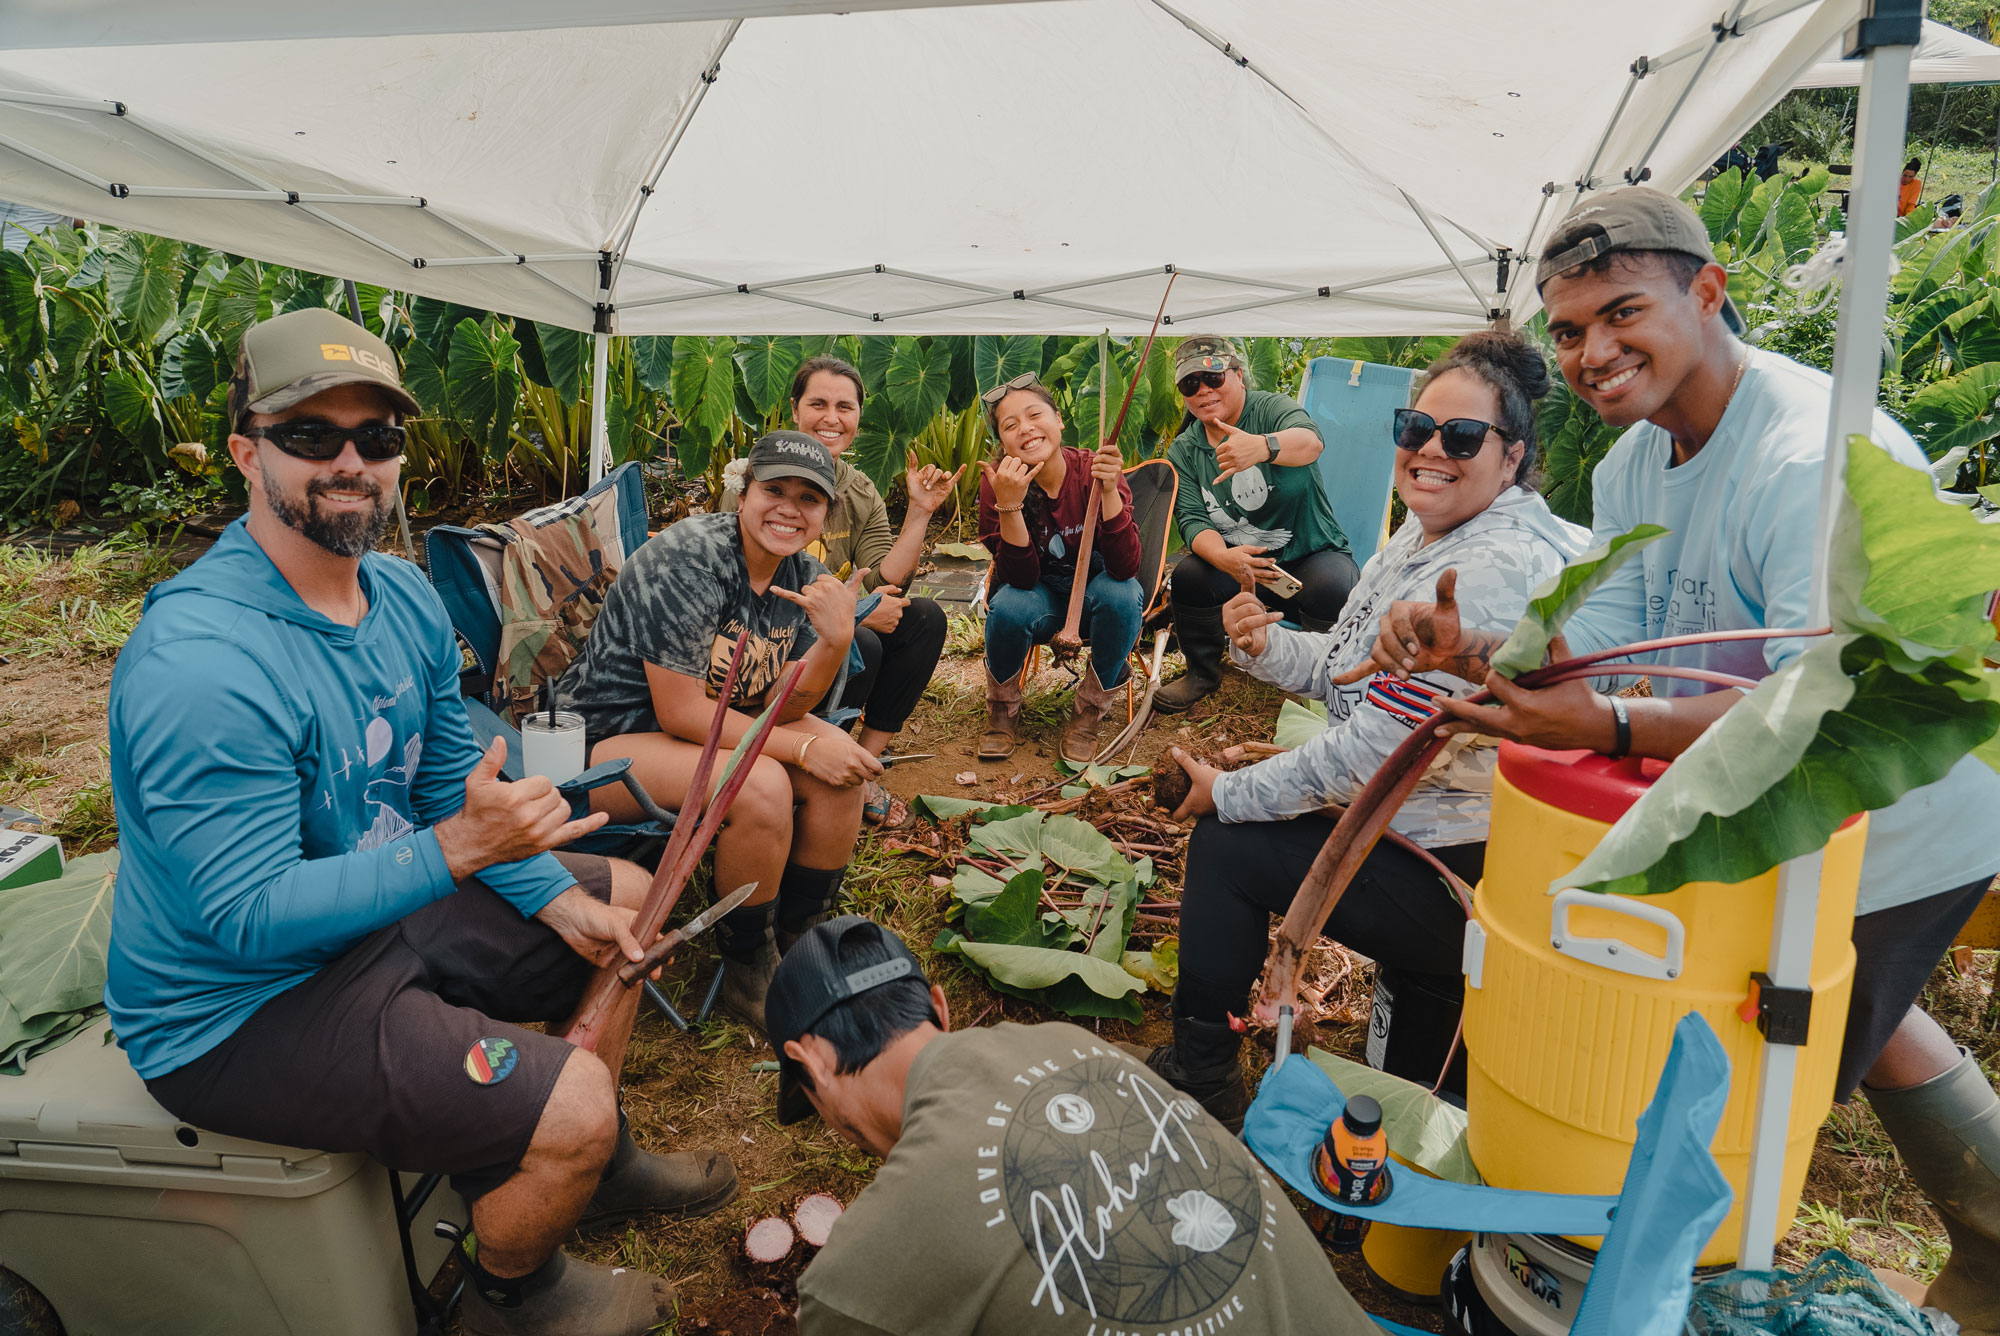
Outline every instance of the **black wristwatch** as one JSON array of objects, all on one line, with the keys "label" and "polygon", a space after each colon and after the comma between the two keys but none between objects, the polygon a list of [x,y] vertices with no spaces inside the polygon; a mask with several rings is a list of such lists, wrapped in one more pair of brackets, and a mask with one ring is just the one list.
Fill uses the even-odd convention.
[{"label": "black wristwatch", "polygon": [[1278,438],[1275,434],[1266,434],[1264,438],[1267,447],[1268,455],[1265,464],[1274,463],[1281,448]]}]

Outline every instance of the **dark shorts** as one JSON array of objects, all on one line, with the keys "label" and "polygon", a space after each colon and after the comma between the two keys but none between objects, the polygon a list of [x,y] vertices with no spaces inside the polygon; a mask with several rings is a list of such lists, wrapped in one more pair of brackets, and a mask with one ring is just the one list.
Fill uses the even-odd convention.
[{"label": "dark shorts", "polygon": [[1836,1102],[1847,1102],[1922,992],[1936,967],[1980,903],[1994,879],[1989,874],[1956,889],[1857,917],[1851,933],[1857,956],[1854,982],[1834,1095]]},{"label": "dark shorts", "polygon": [[[519,1167],[571,1045],[507,1022],[566,1020],[579,1002],[593,968],[548,927],[523,915],[477,879],[466,879],[455,892],[363,939],[302,983],[268,1001],[221,1044],[186,1065],[146,1083],[153,1096],[179,1119],[213,1132],[326,1151],[364,1151],[392,1169],[452,1174],[454,1188],[470,1202],[505,1181]],[[603,901],[611,897],[611,870],[603,857],[557,854],[580,887]]]}]

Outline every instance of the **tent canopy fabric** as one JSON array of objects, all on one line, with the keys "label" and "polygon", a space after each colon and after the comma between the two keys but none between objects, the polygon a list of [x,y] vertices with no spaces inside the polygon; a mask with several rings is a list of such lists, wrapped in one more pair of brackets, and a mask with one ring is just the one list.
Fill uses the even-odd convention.
[{"label": "tent canopy fabric", "polygon": [[[1678,190],[1763,113],[1853,19],[1858,0],[1725,0],[1658,0],[1607,23],[1596,0],[1426,0],[1387,7],[1305,0],[1063,0],[1059,2],[501,31],[297,38],[279,14],[266,41],[0,51],[0,197],[579,330],[606,322],[619,333],[1142,332],[1175,265],[1170,322],[1270,334],[1450,332],[1534,309],[1528,256],[1580,193],[1640,178]],[[602,17],[616,5],[587,0],[568,9]]]},{"label": "tent canopy fabric", "polygon": [[[1989,84],[2000,83],[2000,48],[1927,18],[1923,23],[1922,36],[1911,60],[1910,79],[1913,83]],[[1837,44],[1822,55],[1794,85],[1799,88],[1855,87],[1861,82],[1861,62],[1842,60]]]}]

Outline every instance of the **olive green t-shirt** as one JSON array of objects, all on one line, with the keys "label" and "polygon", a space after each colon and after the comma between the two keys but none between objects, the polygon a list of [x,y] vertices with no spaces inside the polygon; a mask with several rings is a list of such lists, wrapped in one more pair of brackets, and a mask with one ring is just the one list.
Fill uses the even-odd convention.
[{"label": "olive green t-shirt", "polygon": [[1339,1282],[1324,1254],[1277,1184],[1238,1139],[1131,1056],[1073,1024],[1008,1024],[939,1036],[919,1052],[909,1073],[901,1138],[799,1281],[801,1336],[1165,1336],[1226,1331],[1233,1336],[1376,1331]]},{"label": "olive green t-shirt", "polygon": [[[1191,422],[1170,444],[1167,453],[1179,476],[1175,520],[1184,544],[1204,530],[1216,530],[1230,547],[1259,545],[1279,561],[1289,561],[1324,549],[1351,550],[1330,506],[1316,465],[1261,464],[1215,484],[1221,469],[1202,422]],[[1318,426],[1298,402],[1276,393],[1249,389],[1236,428],[1254,435],[1267,435],[1303,426],[1321,436]]]}]

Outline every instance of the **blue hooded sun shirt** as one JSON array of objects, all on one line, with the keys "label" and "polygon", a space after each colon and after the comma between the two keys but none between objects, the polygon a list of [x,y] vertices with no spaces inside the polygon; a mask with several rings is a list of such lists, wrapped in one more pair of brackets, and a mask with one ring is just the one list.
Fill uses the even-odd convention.
[{"label": "blue hooded sun shirt", "polygon": [[[306,606],[238,519],[209,553],[148,595],[144,615],[114,667],[109,708],[113,793],[122,836],[104,996],[114,1027],[136,1071],[149,1079],[175,1070],[220,1044],[267,1000],[302,982],[359,940],[455,890],[432,827],[463,807],[465,778],[480,757],[459,693],[460,652],[439,598],[414,564],[374,552],[363,557],[358,574],[369,608],[358,627],[338,624]],[[479,879],[530,916],[574,882],[556,859],[543,856],[482,869]]]}]

